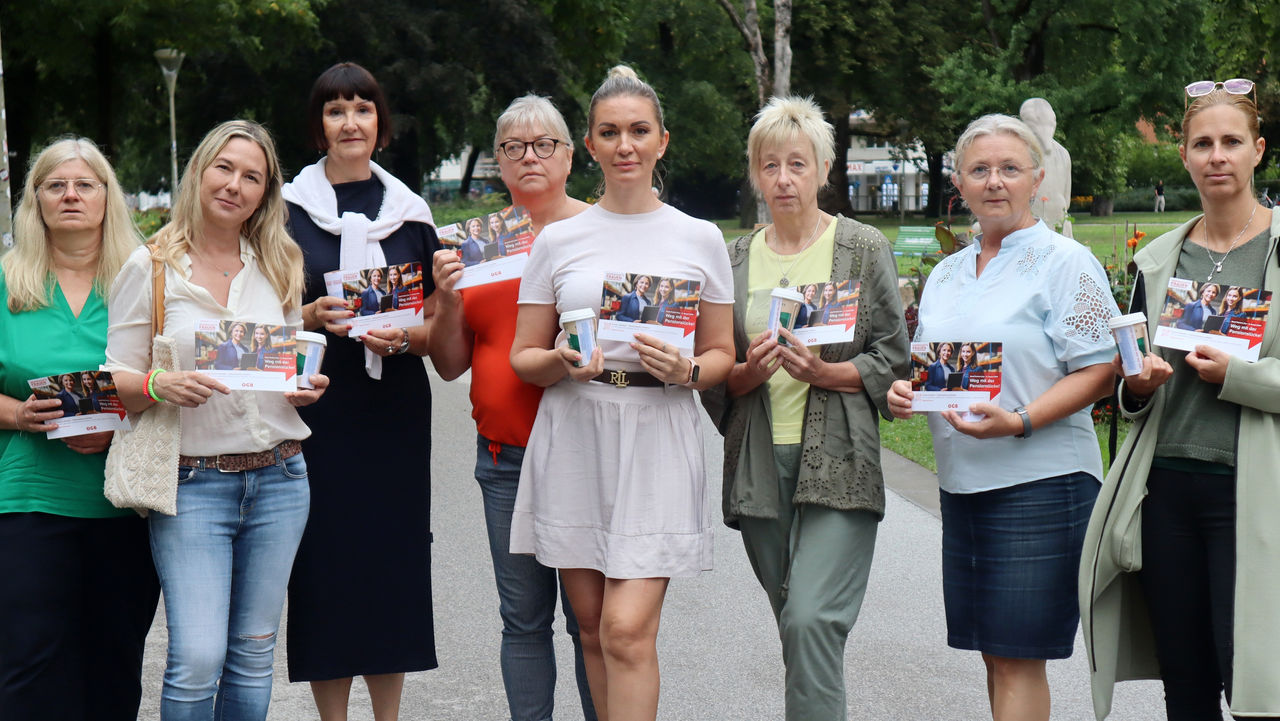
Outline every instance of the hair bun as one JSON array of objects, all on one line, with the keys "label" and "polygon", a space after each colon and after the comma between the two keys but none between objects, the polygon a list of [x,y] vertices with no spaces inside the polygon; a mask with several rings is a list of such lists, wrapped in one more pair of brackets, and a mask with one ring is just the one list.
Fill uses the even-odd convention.
[{"label": "hair bun", "polygon": [[608,79],[622,78],[639,79],[637,73],[629,66],[623,64],[619,64],[611,68],[607,76]]}]

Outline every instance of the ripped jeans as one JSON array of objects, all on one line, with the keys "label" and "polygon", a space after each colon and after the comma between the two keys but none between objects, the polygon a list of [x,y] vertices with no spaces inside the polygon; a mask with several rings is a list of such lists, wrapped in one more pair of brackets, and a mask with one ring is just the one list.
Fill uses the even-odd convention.
[{"label": "ripped jeans", "polygon": [[274,647],[294,556],[307,520],[310,495],[304,458],[300,453],[277,464],[250,471],[226,472],[179,467],[178,516],[149,515],[152,553],[163,591],[169,638],[161,701],[162,721],[262,721],[266,719],[271,693]]}]

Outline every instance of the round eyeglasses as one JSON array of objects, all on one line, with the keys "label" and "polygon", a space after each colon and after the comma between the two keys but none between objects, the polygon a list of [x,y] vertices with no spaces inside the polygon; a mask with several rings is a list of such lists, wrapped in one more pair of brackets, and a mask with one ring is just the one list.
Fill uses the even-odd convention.
[{"label": "round eyeglasses", "polygon": [[73,188],[77,196],[85,200],[92,200],[104,186],[100,181],[87,178],[79,178],[75,179],[52,179],[44,181],[39,187],[40,192],[49,200],[59,200],[67,194],[68,190]]},{"label": "round eyeglasses", "polygon": [[518,161],[525,157],[527,147],[531,146],[536,157],[543,159],[551,157],[556,150],[558,144],[569,145],[564,141],[546,137],[529,142],[518,140],[508,140],[500,143],[499,147],[508,159]]}]

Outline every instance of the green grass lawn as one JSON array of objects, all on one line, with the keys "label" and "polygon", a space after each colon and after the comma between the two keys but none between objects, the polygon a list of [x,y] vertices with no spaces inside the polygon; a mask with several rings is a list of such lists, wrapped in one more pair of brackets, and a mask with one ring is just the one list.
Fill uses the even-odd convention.
[{"label": "green grass lawn", "polygon": [[[917,414],[908,420],[880,421],[880,434],[882,446],[936,473],[937,469],[933,449],[931,435],[929,431],[925,414]],[[1103,459],[1104,472],[1109,467],[1110,459],[1107,446],[1109,423],[1101,423],[1094,425]],[[1117,436],[1117,448],[1123,442],[1130,426],[1129,422],[1121,420]]]}]

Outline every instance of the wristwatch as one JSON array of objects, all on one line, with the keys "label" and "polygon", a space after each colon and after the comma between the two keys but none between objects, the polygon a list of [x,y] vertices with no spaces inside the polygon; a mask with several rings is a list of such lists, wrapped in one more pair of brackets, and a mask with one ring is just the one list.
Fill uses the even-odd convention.
[{"label": "wristwatch", "polygon": [[700,375],[700,367],[697,362],[692,356],[689,359],[691,366],[689,377],[682,385],[690,386],[698,382]]},{"label": "wristwatch", "polygon": [[399,347],[394,350],[394,354],[398,355],[406,353],[409,349],[410,345],[410,337],[407,329],[402,328],[403,338]]},{"label": "wristwatch", "polygon": [[1012,411],[1021,417],[1023,429],[1023,433],[1015,435],[1016,438],[1025,439],[1031,437],[1033,431],[1032,426],[1027,409],[1023,406],[1019,406]]}]

